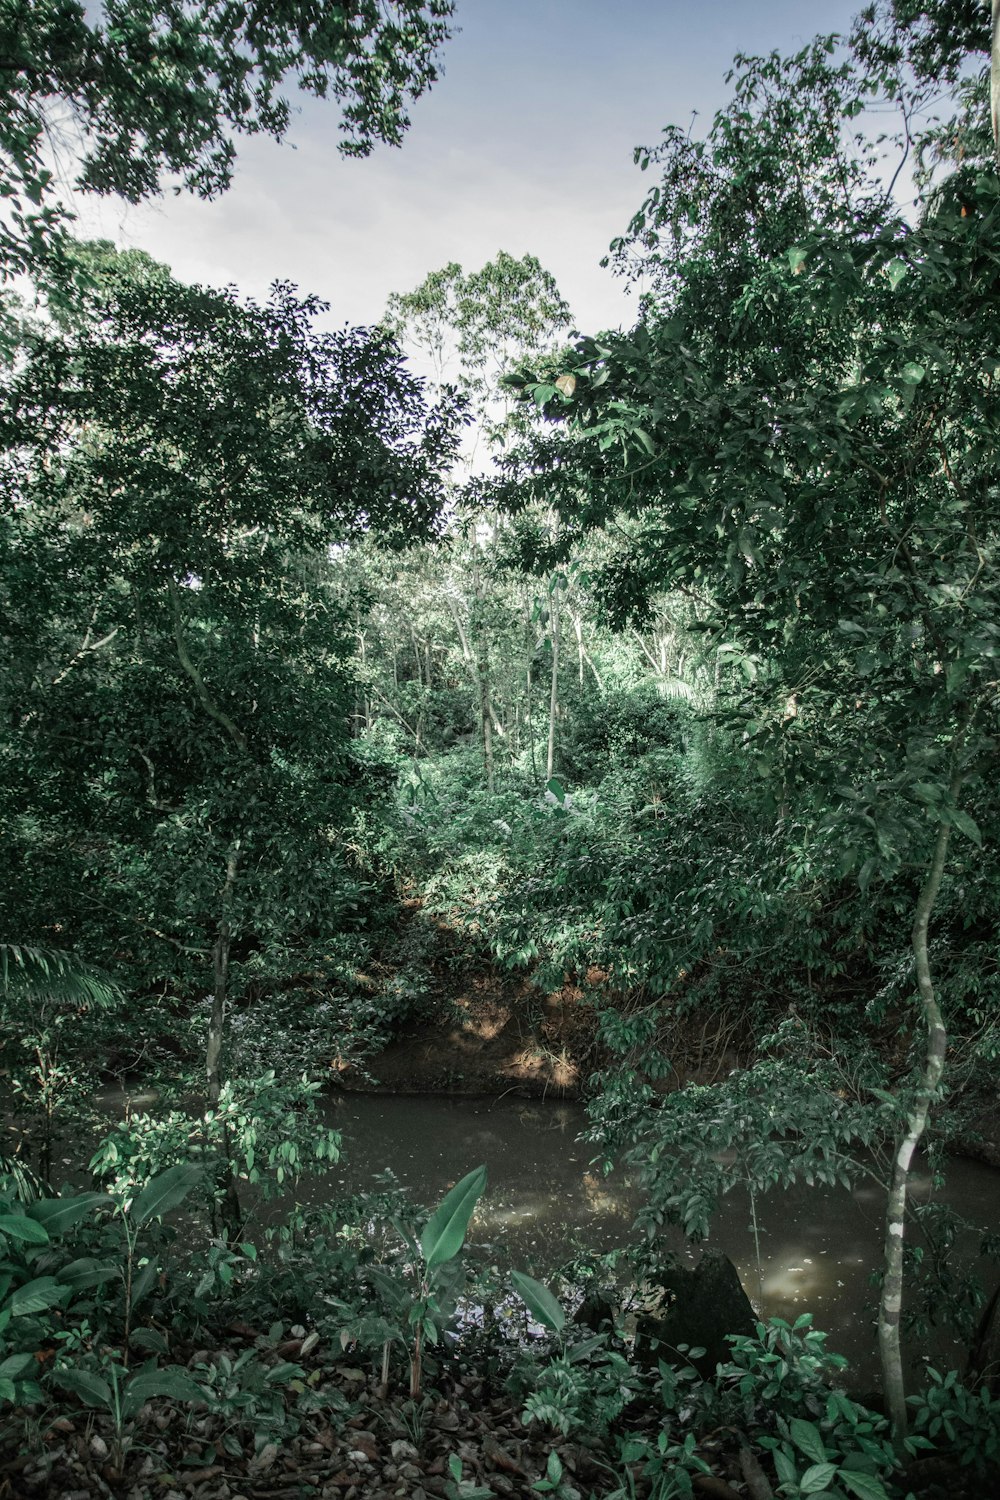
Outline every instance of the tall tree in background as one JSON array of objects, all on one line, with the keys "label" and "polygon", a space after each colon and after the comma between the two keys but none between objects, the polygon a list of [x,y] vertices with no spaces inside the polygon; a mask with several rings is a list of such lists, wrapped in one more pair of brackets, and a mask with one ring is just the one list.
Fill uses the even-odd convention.
[{"label": "tall tree in background", "polygon": [[[479,270],[468,274],[456,262],[428,275],[412,292],[392,295],[387,306],[385,326],[430,367],[439,389],[453,382],[467,402],[472,420],[472,442],[464,462],[469,473],[477,468],[481,440],[491,449],[500,446],[524,421],[502,379],[518,362],[552,353],[570,326],[570,314],[553,278],[533,255],[517,259],[503,251]],[[445,591],[465,664],[475,686],[486,786],[492,792],[495,786],[495,741],[508,733],[494,705],[492,608],[487,589],[486,569],[494,528],[469,486],[464,499],[458,494],[452,528],[455,566]],[[552,714],[558,703],[558,592],[553,590],[546,618],[552,621]]]}]

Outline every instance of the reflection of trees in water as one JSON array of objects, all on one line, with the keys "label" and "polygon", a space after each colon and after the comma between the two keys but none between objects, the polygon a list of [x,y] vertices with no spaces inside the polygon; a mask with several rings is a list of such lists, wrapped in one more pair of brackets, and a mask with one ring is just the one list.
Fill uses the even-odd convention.
[{"label": "reflection of trees in water", "polygon": [[623,1218],[634,1216],[635,1205],[629,1198],[609,1188],[607,1183],[592,1173],[585,1173],[581,1179],[587,1205],[592,1213]]},{"label": "reflection of trees in water", "polygon": [[534,1130],[560,1131],[564,1133],[572,1128],[575,1134],[580,1123],[579,1112],[563,1105],[546,1105],[537,1107],[525,1107],[518,1112],[518,1119],[523,1128]]}]

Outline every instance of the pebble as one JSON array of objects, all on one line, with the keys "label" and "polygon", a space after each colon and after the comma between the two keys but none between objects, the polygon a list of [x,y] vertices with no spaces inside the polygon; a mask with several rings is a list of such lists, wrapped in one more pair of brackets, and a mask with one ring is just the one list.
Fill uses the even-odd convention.
[{"label": "pebble", "polygon": [[109,1457],[109,1448],[105,1441],[97,1433],[90,1439],[90,1450],[94,1457],[100,1462],[104,1462]]}]

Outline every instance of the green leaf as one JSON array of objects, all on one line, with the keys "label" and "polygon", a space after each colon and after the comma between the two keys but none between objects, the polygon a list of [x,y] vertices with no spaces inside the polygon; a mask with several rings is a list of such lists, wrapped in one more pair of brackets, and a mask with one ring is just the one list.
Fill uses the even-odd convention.
[{"label": "green leaf", "polygon": [[12,1316],[24,1316],[62,1305],[69,1300],[72,1288],[60,1284],[54,1277],[48,1276],[29,1281],[11,1293],[7,1306]]},{"label": "green leaf", "polygon": [[924,366],[912,361],[903,366],[901,373],[901,378],[905,384],[915,386],[921,382],[926,372]]},{"label": "green leaf", "polygon": [[53,1378],[56,1382],[76,1395],[89,1406],[110,1411],[113,1405],[111,1387],[103,1379],[86,1370],[70,1368],[55,1370]]},{"label": "green leaf", "polygon": [[141,1328],[133,1331],[130,1336],[130,1346],[156,1354],[165,1354],[168,1350],[167,1340],[159,1330],[152,1328]]},{"label": "green leaf", "polygon": [[566,1314],[556,1297],[544,1284],[518,1271],[512,1271],[511,1280],[515,1290],[525,1304],[535,1321],[557,1335],[561,1335],[566,1324]]},{"label": "green leaf", "polygon": [[425,1226],[420,1237],[420,1244],[426,1267],[430,1269],[453,1258],[462,1246],[473,1211],[486,1186],[486,1166],[482,1165],[469,1173],[452,1188]]},{"label": "green leaf", "polygon": [[156,1259],[149,1259],[134,1278],[131,1289],[130,1307],[135,1308],[150,1291],[158,1275],[158,1265]]},{"label": "green leaf", "polygon": [[889,1500],[888,1494],[881,1480],[874,1476],[841,1468],[838,1472],[839,1481],[860,1500]]},{"label": "green leaf", "polygon": [[812,1423],[799,1418],[793,1418],[789,1425],[790,1436],[798,1448],[817,1464],[821,1464],[827,1461],[827,1453],[819,1429]]},{"label": "green leaf", "polygon": [[977,847],[982,848],[982,835],[978,826],[968,813],[960,809],[952,809],[949,816],[949,820],[953,826],[971,840]]},{"label": "green leaf", "polygon": [[203,1175],[201,1169],[191,1164],[181,1164],[167,1169],[149,1181],[138,1196],[133,1201],[130,1212],[132,1219],[139,1225],[144,1225],[179,1205]]},{"label": "green leaf", "polygon": [[49,1243],[49,1236],[43,1226],[22,1215],[1,1214],[0,1219],[0,1233],[10,1238],[32,1245],[45,1245]]},{"label": "green leaf", "polygon": [[807,257],[807,252],[800,247],[793,246],[788,249],[787,254],[789,266],[792,273],[797,274],[803,265]]},{"label": "green leaf", "polygon": [[86,1215],[99,1209],[113,1207],[113,1202],[106,1194],[93,1192],[72,1196],[40,1199],[30,1204],[26,1210],[30,1217],[44,1226],[50,1235],[59,1235],[82,1220]]},{"label": "green leaf", "polygon": [[110,1280],[120,1277],[121,1272],[118,1266],[88,1256],[74,1261],[60,1270],[57,1278],[59,1282],[69,1286],[75,1291],[96,1287]]},{"label": "green leaf", "polygon": [[813,1494],[827,1489],[837,1473],[836,1465],[828,1462],[814,1464],[809,1467],[802,1476],[799,1482],[800,1491],[802,1495]]},{"label": "green leaf", "polygon": [[0,1380],[15,1380],[24,1377],[33,1372],[35,1365],[34,1355],[30,1353],[10,1355],[0,1363]]},{"label": "green leaf", "polygon": [[797,1482],[797,1470],[795,1465],[786,1453],[780,1449],[775,1449],[771,1455],[780,1484],[784,1486],[794,1486]]},{"label": "green leaf", "polygon": [[201,1387],[188,1375],[179,1368],[169,1368],[161,1370],[154,1368],[140,1372],[130,1380],[128,1388],[129,1398],[137,1403],[137,1407],[156,1397],[164,1397],[187,1403],[204,1400],[204,1393]]},{"label": "green leaf", "polygon": [[892,290],[895,291],[908,272],[908,268],[905,262],[896,257],[884,268]]}]

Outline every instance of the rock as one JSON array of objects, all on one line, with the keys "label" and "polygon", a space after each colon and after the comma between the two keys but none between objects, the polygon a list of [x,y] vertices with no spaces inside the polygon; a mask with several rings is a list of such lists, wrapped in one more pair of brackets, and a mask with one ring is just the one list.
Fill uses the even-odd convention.
[{"label": "rock", "polygon": [[96,1434],[91,1439],[89,1444],[91,1453],[98,1462],[103,1462],[107,1460],[109,1456],[109,1448],[103,1438]]},{"label": "rock", "polygon": [[677,1361],[688,1357],[673,1354],[679,1345],[704,1348],[706,1353],[691,1361],[703,1376],[711,1376],[717,1364],[728,1360],[731,1350],[726,1338],[728,1334],[754,1335],[756,1317],[731,1260],[720,1251],[705,1251],[692,1272],[678,1264],[663,1271],[662,1280],[675,1299],[663,1314],[641,1316],[637,1321],[636,1351],[653,1361],[660,1358]]}]

